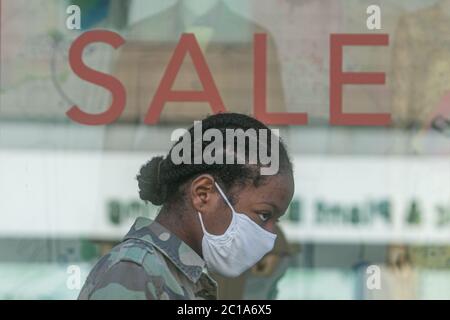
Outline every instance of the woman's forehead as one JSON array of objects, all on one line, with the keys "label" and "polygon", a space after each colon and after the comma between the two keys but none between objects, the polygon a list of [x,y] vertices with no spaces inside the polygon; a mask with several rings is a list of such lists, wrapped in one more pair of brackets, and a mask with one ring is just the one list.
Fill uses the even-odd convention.
[{"label": "woman's forehead", "polygon": [[285,202],[290,202],[294,191],[294,184],[293,180],[292,175],[286,174],[279,174],[269,177],[265,177],[263,181],[256,186],[251,183],[247,184],[238,191],[236,195],[238,196],[240,202],[242,200],[246,201],[247,200],[252,202],[257,201],[276,202],[278,206],[282,205]]}]

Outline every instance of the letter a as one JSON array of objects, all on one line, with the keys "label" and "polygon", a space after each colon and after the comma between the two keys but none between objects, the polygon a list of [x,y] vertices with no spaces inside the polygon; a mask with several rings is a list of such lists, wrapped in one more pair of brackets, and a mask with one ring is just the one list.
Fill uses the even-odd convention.
[{"label": "letter a", "polygon": [[75,5],[71,5],[67,8],[66,13],[70,15],[66,20],[66,27],[70,30],[80,30],[81,28],[81,10],[79,6]]},{"label": "letter a", "polygon": [[[177,46],[164,74],[159,86],[151,103],[146,117],[144,123],[149,124],[155,124],[158,120],[164,105],[166,101],[181,102],[209,102],[211,108],[214,113],[224,112],[226,111],[205,59],[202,53],[194,34],[183,34]],[[183,60],[188,52],[191,56],[193,63],[203,87],[204,91],[176,91],[171,89],[174,82],[183,62]]]}]

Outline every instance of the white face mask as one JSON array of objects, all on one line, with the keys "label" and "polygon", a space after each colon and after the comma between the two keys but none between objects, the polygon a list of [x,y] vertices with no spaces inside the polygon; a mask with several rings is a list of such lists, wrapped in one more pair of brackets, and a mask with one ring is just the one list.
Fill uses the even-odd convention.
[{"label": "white face mask", "polygon": [[202,216],[198,213],[203,231],[202,248],[203,256],[209,270],[227,277],[237,277],[245,271],[256,264],[265,254],[272,250],[277,235],[266,230],[253,221],[245,214],[236,212],[217,183],[215,184],[223,198],[232,211],[232,221],[223,235],[213,235],[207,232],[203,223]]}]

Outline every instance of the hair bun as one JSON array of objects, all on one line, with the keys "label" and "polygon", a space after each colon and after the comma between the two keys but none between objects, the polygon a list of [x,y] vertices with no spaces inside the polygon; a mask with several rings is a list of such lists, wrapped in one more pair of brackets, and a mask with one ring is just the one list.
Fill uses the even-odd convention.
[{"label": "hair bun", "polygon": [[148,162],[142,166],[137,177],[139,189],[139,195],[142,200],[149,201],[155,205],[162,205],[166,201],[167,197],[167,185],[161,181],[162,172],[162,163],[164,159],[161,155],[153,158]]}]

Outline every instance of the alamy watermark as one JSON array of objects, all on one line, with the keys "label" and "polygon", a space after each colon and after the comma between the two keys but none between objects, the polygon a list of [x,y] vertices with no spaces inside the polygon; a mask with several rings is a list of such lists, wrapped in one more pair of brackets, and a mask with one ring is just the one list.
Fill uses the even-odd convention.
[{"label": "alamy watermark", "polygon": [[368,290],[380,290],[381,288],[381,268],[377,265],[369,265],[366,270],[366,276],[367,274],[366,282],[366,286]]},{"label": "alamy watermark", "polygon": [[[181,135],[181,141],[174,145],[170,153],[171,160],[175,165],[184,164],[240,164],[261,165],[260,171],[261,175],[274,175],[278,173],[279,169],[279,129],[257,129],[250,128],[245,130],[241,129],[225,129],[225,134],[217,128],[210,128],[202,131],[202,121],[195,121],[193,129],[193,137],[187,129],[177,129],[172,132],[171,141],[178,141]],[[205,141],[207,145],[203,147]]]},{"label": "alamy watermark", "polygon": [[67,276],[66,283],[66,287],[70,290],[80,290],[81,288],[81,268],[77,265],[69,265],[66,270]]}]

